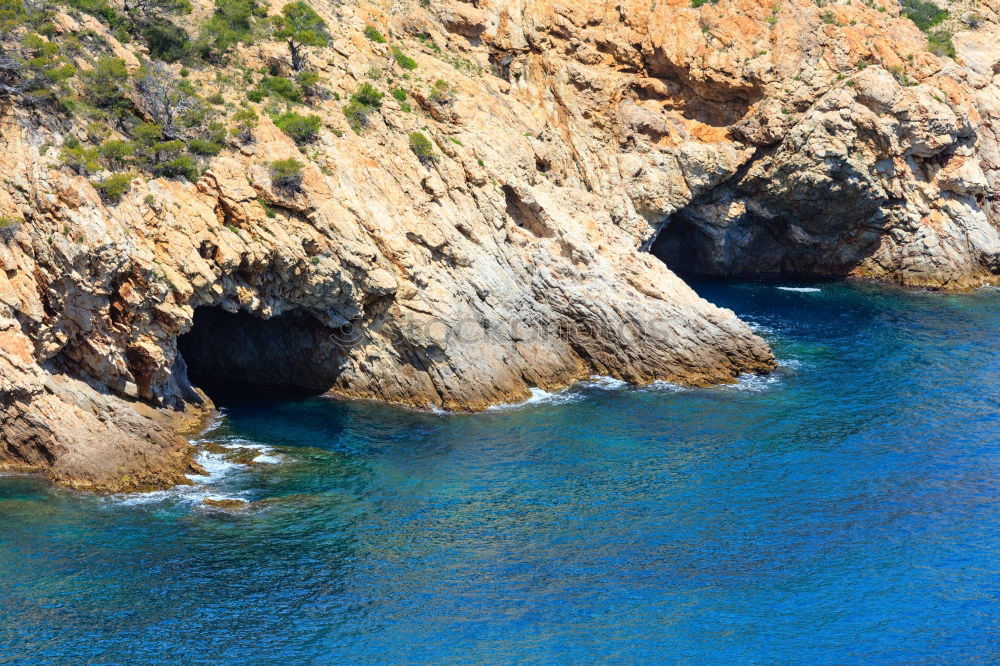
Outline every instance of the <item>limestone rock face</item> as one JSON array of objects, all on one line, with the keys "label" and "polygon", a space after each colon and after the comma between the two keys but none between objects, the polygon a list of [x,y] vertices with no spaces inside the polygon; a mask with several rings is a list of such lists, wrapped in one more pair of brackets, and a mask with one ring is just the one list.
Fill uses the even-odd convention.
[{"label": "limestone rock face", "polygon": [[[79,488],[132,489],[177,483],[194,467],[182,431],[209,407],[190,379],[200,377],[285,385],[418,407],[472,410],[527,397],[532,387],[556,388],[596,372],[640,383],[658,379],[695,384],[729,381],[742,371],[768,371],[775,362],[766,345],[733,314],[702,300],[656,257],[680,268],[725,275],[854,275],[936,287],[972,287],[993,280],[998,267],[996,184],[1000,166],[994,120],[1000,115],[995,41],[984,37],[994,22],[955,36],[956,60],[930,55],[923,36],[889,1],[882,13],[859,2],[822,9],[806,1],[723,0],[694,9],[686,2],[508,0],[332,3],[311,2],[331,26],[331,45],[307,55],[329,96],[311,103],[324,125],[316,142],[300,148],[263,114],[251,142],[235,141],[210,161],[198,182],[138,176],[119,203],[104,202],[87,179],[60,165],[57,155],[69,136],[87,137],[82,126],[32,109],[3,106],[0,131],[0,215],[24,221],[0,231],[0,468],[40,471]],[[360,135],[350,130],[339,103],[366,81],[407,89],[413,113],[388,96]],[[288,191],[272,184],[268,162],[291,157],[306,163],[300,188]],[[241,61],[254,70],[288,60],[281,43],[261,43],[240,50]],[[245,102],[245,86],[224,86],[208,67],[190,78],[236,105]],[[435,159],[422,161],[410,150],[408,135],[417,130],[431,138]],[[58,30],[107,32],[99,21],[57,20]],[[391,57],[393,45],[413,56],[419,68],[404,73]],[[372,24],[391,39],[382,45],[360,36]],[[448,95],[432,93],[438,80],[447,83]]]}]

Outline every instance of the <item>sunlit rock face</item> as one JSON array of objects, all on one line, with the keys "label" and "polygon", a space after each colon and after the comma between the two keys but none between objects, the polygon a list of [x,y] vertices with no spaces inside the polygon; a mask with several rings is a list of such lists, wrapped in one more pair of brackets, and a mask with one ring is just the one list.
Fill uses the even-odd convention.
[{"label": "sunlit rock face", "polygon": [[[769,348],[732,314],[697,297],[657,256],[680,269],[717,275],[866,277],[934,287],[963,288],[990,282],[997,273],[998,82],[995,7],[984,8],[979,29],[955,34],[956,60],[928,54],[925,37],[888,2],[884,13],[860,3],[821,8],[810,2],[722,1],[693,9],[688,2],[482,2],[313,4],[330,26],[332,41],[306,56],[326,92],[307,109],[323,119],[317,140],[300,147],[274,126],[263,105],[251,141],[232,140],[193,185],[181,179],[137,178],[120,202],[112,204],[55,157],[71,136],[86,141],[87,128],[53,112],[4,105],[0,138],[0,214],[24,221],[0,231],[0,466],[38,470],[78,487],[133,488],[174,483],[192,468],[188,445],[176,432],[204,403],[188,374],[296,387],[419,407],[476,410],[597,373],[634,381],[718,382],[774,366]],[[193,69],[188,75],[204,96],[217,92],[234,109],[247,101],[239,65],[289,74],[284,43],[264,42],[240,48],[238,63]],[[362,82],[407,89],[411,113],[389,94],[359,134],[350,128],[341,107]],[[56,36],[94,31],[135,71],[139,64],[137,44],[120,44],[97,20],[60,15]],[[298,189],[275,186],[268,163],[290,157],[305,164]],[[417,159],[407,137],[418,130],[430,137],[432,159]],[[390,48],[402,48],[418,65],[402,71]],[[377,25],[391,43],[364,39],[365,25]],[[447,96],[431,93],[438,80],[447,83]],[[212,313],[201,327],[195,312]]]}]

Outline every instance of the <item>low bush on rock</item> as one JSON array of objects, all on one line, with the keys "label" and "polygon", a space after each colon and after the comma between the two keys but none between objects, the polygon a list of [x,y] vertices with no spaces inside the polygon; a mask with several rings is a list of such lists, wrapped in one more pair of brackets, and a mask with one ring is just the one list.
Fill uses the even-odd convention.
[{"label": "low bush on rock", "polygon": [[436,157],[433,150],[433,144],[425,135],[420,132],[414,132],[409,135],[410,148],[423,164],[428,165],[436,161]]},{"label": "low bush on rock", "polygon": [[134,174],[130,173],[114,174],[105,179],[94,184],[94,186],[101,194],[106,201],[113,203],[120,201],[121,197],[130,190]]},{"label": "low bush on rock", "polygon": [[350,102],[343,107],[344,114],[353,130],[359,134],[368,125],[368,119],[370,115],[381,107],[381,100],[385,95],[366,82],[361,85],[352,97]]},{"label": "low bush on rock", "polygon": [[310,115],[306,116],[293,112],[286,112],[281,114],[274,119],[274,124],[289,136],[298,144],[307,143],[313,141],[318,137],[318,133],[322,123],[321,118],[316,115]]},{"label": "low bush on rock", "polygon": [[251,108],[246,107],[239,110],[233,115],[232,120],[235,126],[231,130],[237,140],[245,144],[254,141],[253,131],[257,126],[259,122],[258,114]]},{"label": "low bush on rock", "polygon": [[450,84],[442,79],[438,79],[432,86],[430,91],[429,98],[432,103],[439,105],[444,105],[451,104],[455,98],[455,94]]},{"label": "low bush on rock", "polygon": [[272,181],[275,187],[295,191],[299,190],[301,186],[303,164],[294,158],[272,161],[270,164],[270,169]]},{"label": "low bush on rock", "polygon": [[368,25],[364,29],[364,34],[370,41],[381,44],[387,43],[387,41],[383,34],[373,26]]},{"label": "low bush on rock", "polygon": [[418,65],[416,61],[402,52],[398,47],[393,47],[392,52],[393,57],[397,64],[405,70],[413,70],[417,69]]}]

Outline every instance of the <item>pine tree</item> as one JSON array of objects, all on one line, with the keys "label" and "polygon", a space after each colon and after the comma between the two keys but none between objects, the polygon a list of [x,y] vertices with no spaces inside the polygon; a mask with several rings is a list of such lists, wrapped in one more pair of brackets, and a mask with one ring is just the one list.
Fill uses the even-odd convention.
[{"label": "pine tree", "polygon": [[320,16],[305,2],[300,0],[287,4],[283,7],[281,16],[275,17],[276,38],[287,40],[291,58],[293,70],[297,72],[302,70],[304,66],[307,46],[320,47],[326,45],[329,40],[329,36],[326,24]]}]

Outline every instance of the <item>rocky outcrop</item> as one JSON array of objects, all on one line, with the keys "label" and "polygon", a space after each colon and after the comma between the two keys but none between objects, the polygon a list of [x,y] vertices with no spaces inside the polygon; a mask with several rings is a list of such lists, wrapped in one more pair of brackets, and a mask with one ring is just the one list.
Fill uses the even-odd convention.
[{"label": "rocky outcrop", "polygon": [[[54,157],[72,134],[86,139],[85,127],[32,109],[6,107],[0,137],[0,214],[24,221],[0,231],[0,466],[48,472],[56,480],[93,488],[135,488],[176,483],[191,467],[189,446],[176,433],[208,406],[189,378],[200,376],[286,385],[425,408],[469,410],[526,398],[531,387],[556,388],[596,372],[639,383],[660,379],[692,384],[731,381],[739,372],[768,370],[775,363],[769,349],[734,314],[700,299],[647,248],[679,268],[724,275],[856,275],[931,286],[964,287],[990,281],[997,270],[996,212],[992,198],[1000,163],[991,124],[999,109],[993,47],[976,32],[956,36],[957,62],[924,53],[924,37],[889,4],[887,14],[860,3],[831,7],[835,20],[816,31],[822,10],[811,2],[723,1],[694,9],[686,3],[483,1],[476,3],[315,5],[332,26],[332,44],[308,55],[330,95],[346,98],[365,80],[408,88],[417,107],[411,114],[389,96],[361,135],[351,131],[335,99],[313,103],[325,126],[316,142],[300,149],[265,116],[250,143],[235,142],[211,162],[199,182],[137,178],[121,201],[112,205]],[[298,191],[274,186],[267,162],[290,156],[307,163]],[[236,105],[246,91],[205,67],[190,79]],[[263,43],[240,52],[252,70],[281,61],[281,43]],[[419,160],[407,143],[414,130],[430,135],[436,160]],[[389,48],[401,43],[420,67],[401,72]],[[385,46],[360,36],[369,23],[392,38]],[[105,29],[66,17],[61,30]],[[448,83],[447,97],[428,92],[439,79]]]},{"label": "rocky outcrop", "polygon": [[[924,53],[925,38],[907,19],[879,19],[886,14],[859,2],[822,9],[811,4],[783,3],[771,10],[772,29],[757,56],[768,58],[767,68],[746,71],[756,55],[744,51],[713,62],[714,74],[756,82],[761,97],[730,129],[731,138],[756,150],[722,185],[701,193],[672,215],[655,249],[674,268],[712,275],[767,277],[862,277],[891,280],[905,285],[962,289],[993,283],[1000,268],[1000,242],[996,193],[1000,164],[994,125],[998,119],[1000,48],[987,45],[996,22],[980,32],[960,31],[954,37],[956,60]],[[747,44],[747,35],[761,33],[718,17],[707,20],[706,43]],[[764,23],[766,6],[755,12]]]}]

